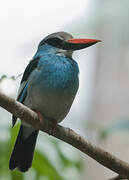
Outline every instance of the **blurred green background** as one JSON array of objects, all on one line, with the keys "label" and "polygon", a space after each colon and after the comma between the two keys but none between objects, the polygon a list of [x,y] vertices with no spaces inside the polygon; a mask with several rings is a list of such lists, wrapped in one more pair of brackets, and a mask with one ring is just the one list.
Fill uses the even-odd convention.
[{"label": "blurred green background", "polygon": [[[111,152],[120,158],[129,162],[129,142],[128,138],[129,134],[129,48],[129,25],[128,21],[129,13],[129,0],[111,0],[62,0],[46,1],[24,0],[20,1],[12,0],[13,1],[6,0],[1,2],[0,11],[0,21],[1,25],[0,32],[0,47],[1,51],[0,72],[0,90],[12,97],[16,97],[21,77],[15,78],[20,74],[22,74],[26,66],[35,53],[38,43],[47,35],[53,32],[60,31],[65,31],[70,33],[77,38],[81,37],[101,39],[103,43],[99,43],[94,46],[74,53],[74,58],[78,62],[80,70],[80,87],[73,105],[69,114],[61,124],[71,128],[92,142]],[[32,168],[26,173],[22,174],[17,171],[9,171],[8,164],[10,155],[19,127],[19,122],[15,128],[11,129],[11,115],[0,107],[1,124],[0,129],[0,180],[26,180],[29,178],[36,180],[88,180],[97,179],[101,180],[113,177],[116,174],[101,166],[95,161],[88,157],[71,146],[44,133],[40,133],[37,144]]]},{"label": "blurred green background", "polygon": [[[12,150],[14,142],[16,138],[16,134],[18,133],[19,125],[19,123],[13,130],[10,128],[5,128],[5,132],[6,131],[8,130],[7,134],[9,134],[8,138],[6,137],[3,141],[1,138],[0,145],[0,179],[25,180],[32,178],[30,179],[38,180],[42,179],[47,180],[63,180],[71,178],[72,180],[75,175],[79,177],[77,174],[81,172],[83,167],[83,163],[78,154],[74,150],[70,150],[70,148],[64,143],[62,143],[47,135],[43,135],[39,138],[43,143],[38,142],[38,148],[36,148],[33,164],[32,168],[26,173],[21,173],[16,170],[12,172],[9,170],[8,165],[10,154]],[[65,153],[64,148],[72,154],[72,158]],[[63,151],[62,149],[63,145],[64,147]],[[74,173],[74,176],[71,174]]]}]

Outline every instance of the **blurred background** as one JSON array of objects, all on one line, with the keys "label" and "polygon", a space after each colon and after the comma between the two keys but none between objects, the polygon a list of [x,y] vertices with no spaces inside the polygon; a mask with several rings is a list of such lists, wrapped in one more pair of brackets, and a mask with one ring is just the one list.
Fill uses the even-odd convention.
[{"label": "blurred background", "polygon": [[[65,31],[70,33],[77,38],[92,38],[101,39],[103,43],[99,43],[91,47],[74,53],[74,58],[78,62],[80,70],[80,88],[70,112],[66,118],[61,124],[71,128],[95,144],[114,154],[123,160],[129,161],[129,142],[128,138],[129,134],[129,53],[129,25],[128,21],[129,13],[129,0],[111,0],[62,0],[46,1],[24,0],[20,1],[12,0],[13,1],[5,0],[1,2],[0,11],[0,54],[1,58],[0,63],[0,90],[12,97],[16,97],[17,92],[21,76],[26,66],[33,56],[36,51],[38,43],[48,34],[58,31]],[[30,178],[34,180],[94,180],[96,179],[101,180],[108,179],[116,175],[90,158],[69,145],[53,138],[44,133],[40,133],[37,143],[33,166],[27,173],[22,174],[15,171],[11,172],[8,168],[9,157],[19,128],[19,123],[15,128],[11,129],[11,115],[0,107],[1,124],[0,129],[0,179],[5,180],[26,180]]]}]

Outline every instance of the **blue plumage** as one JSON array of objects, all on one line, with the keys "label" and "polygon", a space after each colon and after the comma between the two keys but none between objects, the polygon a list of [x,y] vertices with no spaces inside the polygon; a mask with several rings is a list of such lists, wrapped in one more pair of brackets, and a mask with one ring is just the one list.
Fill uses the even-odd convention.
[{"label": "blue plumage", "polygon": [[[28,90],[27,97],[25,101],[25,104],[30,107],[30,108],[35,109],[41,112],[45,118],[53,119],[59,122],[64,119],[68,112],[71,106],[78,88],[79,83],[78,78],[78,74],[79,72],[77,63],[72,59],[70,59],[64,56],[61,56],[57,54],[54,53],[57,52],[57,48],[52,47],[48,46],[46,50],[40,52],[40,56],[39,61],[37,65],[37,68],[33,71],[28,80]],[[49,49],[49,54],[48,51],[48,47]]]},{"label": "blue plumage", "polygon": [[[37,67],[37,69],[41,69],[40,73],[42,74],[39,77],[39,81],[43,81],[43,84],[47,87],[51,89],[51,88],[56,90],[56,88],[62,88],[60,89],[71,88],[75,85],[78,86],[78,75],[79,71],[77,63],[71,57],[71,59],[67,57],[58,55],[58,52],[57,54],[55,53],[59,51],[58,50],[58,49],[51,46],[45,45],[44,48],[36,53],[36,58],[38,54],[40,56],[39,61]],[[35,71],[31,74],[35,73],[34,76],[36,76],[37,71]],[[49,49],[49,54],[48,52]]]},{"label": "blue plumage", "polygon": [[[39,43],[38,49],[35,55],[26,68],[22,78],[17,100],[22,103],[34,110],[39,114],[43,116],[43,120],[48,120],[53,123],[62,121],[68,113],[72,104],[78,89],[79,83],[78,75],[79,73],[79,69],[77,64],[72,58],[73,50],[81,49],[89,46],[94,44],[99,41],[92,40],[88,40],[80,39],[82,40],[75,39],[75,45],[73,37],[69,34],[64,32],[57,32],[59,33],[54,33],[48,36],[43,40]],[[23,172],[27,171],[30,166],[31,166],[32,162],[35,145],[38,133],[38,131],[33,128],[28,124],[22,123],[10,160],[9,167],[12,171],[15,167],[16,168]],[[13,126],[16,122],[17,118],[13,115]]]}]

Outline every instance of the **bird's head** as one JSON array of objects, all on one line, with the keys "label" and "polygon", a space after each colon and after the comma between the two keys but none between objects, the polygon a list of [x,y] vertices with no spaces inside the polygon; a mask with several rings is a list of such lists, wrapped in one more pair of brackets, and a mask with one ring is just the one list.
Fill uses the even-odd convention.
[{"label": "bird's head", "polygon": [[78,50],[85,48],[86,48],[95,44],[98,42],[102,41],[101,40],[91,39],[74,39],[72,35],[68,33],[64,32],[56,32],[51,34],[46,37],[40,42],[39,47],[44,46],[46,44],[56,48],[57,49],[56,53],[60,55],[64,55],[68,57],[71,57],[73,52],[73,51]]}]

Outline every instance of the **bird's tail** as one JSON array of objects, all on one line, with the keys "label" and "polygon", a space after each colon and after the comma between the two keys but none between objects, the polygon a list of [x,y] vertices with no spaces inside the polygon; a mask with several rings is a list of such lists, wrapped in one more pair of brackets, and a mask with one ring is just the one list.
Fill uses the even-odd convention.
[{"label": "bird's tail", "polygon": [[12,170],[16,168],[18,168],[21,172],[25,172],[26,171],[31,167],[33,158],[34,151],[37,137],[38,133],[38,130],[35,130],[30,127],[28,127],[21,125],[17,139],[12,153],[11,156],[9,164],[9,168]]}]

